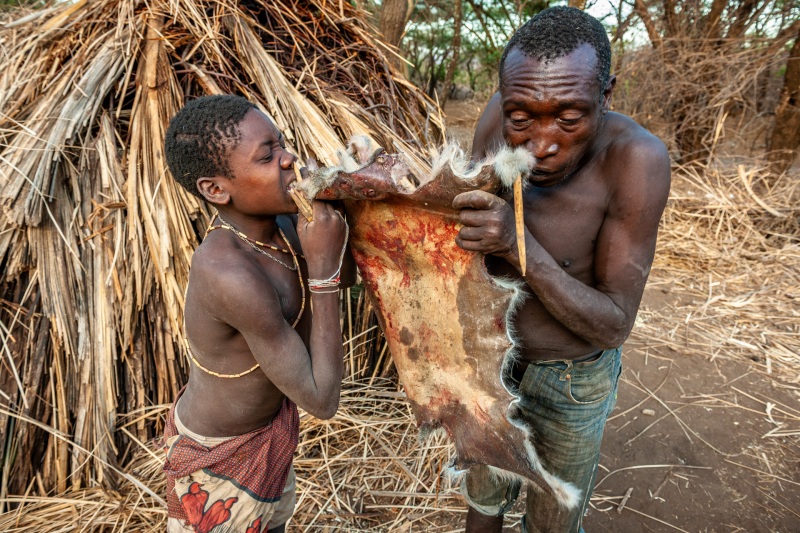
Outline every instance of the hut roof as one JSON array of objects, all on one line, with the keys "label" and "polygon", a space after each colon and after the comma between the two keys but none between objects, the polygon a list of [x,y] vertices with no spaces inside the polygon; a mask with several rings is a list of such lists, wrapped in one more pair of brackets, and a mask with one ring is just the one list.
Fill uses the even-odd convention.
[{"label": "hut roof", "polygon": [[[0,30],[0,207],[0,335],[8,371],[0,374],[0,390],[10,391],[11,411],[0,411],[0,427],[12,428],[0,435],[4,464],[12,465],[2,492],[22,493],[38,473],[42,489],[74,489],[93,484],[113,486],[121,474],[115,466],[129,441],[153,438],[155,429],[144,422],[148,412],[171,401],[188,369],[179,347],[180,318],[191,255],[209,218],[209,209],[170,180],[161,149],[168,122],[186,100],[203,94],[232,93],[246,96],[271,117],[301,158],[312,156],[327,164],[346,138],[361,132],[370,135],[378,144],[410,153],[424,169],[424,151],[443,140],[443,123],[435,104],[398,74],[389,60],[395,52],[375,38],[364,14],[348,2],[270,0],[230,1],[124,0],[78,1],[35,10],[14,10]],[[116,420],[124,413],[131,420],[121,431]]]}]

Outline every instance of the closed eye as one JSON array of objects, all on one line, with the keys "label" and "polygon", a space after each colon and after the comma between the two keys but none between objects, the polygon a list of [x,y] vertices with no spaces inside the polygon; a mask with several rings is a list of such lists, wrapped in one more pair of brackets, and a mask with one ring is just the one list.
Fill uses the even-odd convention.
[{"label": "closed eye", "polygon": [[582,117],[571,118],[567,118],[561,117],[561,118],[557,119],[560,124],[567,125],[574,125],[578,123]]}]

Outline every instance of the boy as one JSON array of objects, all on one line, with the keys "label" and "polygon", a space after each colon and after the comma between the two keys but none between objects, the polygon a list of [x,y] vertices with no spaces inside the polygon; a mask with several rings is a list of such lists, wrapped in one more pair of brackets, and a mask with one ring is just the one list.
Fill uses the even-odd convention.
[{"label": "boy", "polygon": [[185,304],[184,327],[191,367],[188,383],[169,412],[165,432],[169,532],[281,532],[294,509],[295,494],[292,456],[298,441],[298,405],[317,418],[330,419],[337,411],[343,368],[338,292],[343,251],[346,244],[346,223],[330,204],[313,201],[313,221],[292,221],[297,209],[288,190],[293,181],[296,156],[286,151],[283,137],[270,120],[245,98],[223,94],[190,101],[173,119],[166,134],[165,153],[170,172],[185,189],[213,205],[218,211],[193,257]]}]

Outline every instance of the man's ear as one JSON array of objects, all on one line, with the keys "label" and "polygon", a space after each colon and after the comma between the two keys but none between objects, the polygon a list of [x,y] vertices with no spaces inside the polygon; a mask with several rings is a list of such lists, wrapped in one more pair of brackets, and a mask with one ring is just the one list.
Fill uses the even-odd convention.
[{"label": "man's ear", "polygon": [[602,111],[605,115],[610,109],[612,98],[612,94],[616,84],[616,76],[612,74],[610,76],[606,86],[603,91],[602,102]]},{"label": "man's ear", "polygon": [[196,184],[198,190],[203,197],[210,203],[224,205],[229,203],[231,199],[230,194],[226,189],[226,179],[221,177],[202,177],[197,179]]}]

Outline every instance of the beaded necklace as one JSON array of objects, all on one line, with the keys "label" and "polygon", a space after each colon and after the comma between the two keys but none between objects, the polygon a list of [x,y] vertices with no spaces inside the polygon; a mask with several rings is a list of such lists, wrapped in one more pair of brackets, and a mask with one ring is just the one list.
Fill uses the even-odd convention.
[{"label": "beaded necklace", "polygon": [[262,247],[287,254],[291,254],[294,258],[296,254],[280,228],[278,228],[281,236],[286,243],[289,249],[280,248],[271,244],[262,242],[252,238],[235,228],[227,222],[217,213],[216,217],[220,220],[221,225],[217,226],[210,226],[206,232],[206,236],[211,231],[221,228],[228,229],[252,248],[258,252],[266,256],[290,270],[297,270],[296,259],[294,265],[289,265],[278,259],[265,251]]},{"label": "beaded necklace", "polygon": [[[221,228],[227,229],[231,231],[254,249],[290,270],[297,272],[302,296],[300,310],[292,325],[293,328],[296,327],[303,315],[306,300],[305,289],[301,271],[299,267],[298,256],[283,232],[279,227],[278,230],[281,237],[287,245],[288,250],[286,250],[258,241],[235,229],[233,226],[226,222],[217,214],[216,216],[222,224],[218,226],[209,226],[205,233],[206,237],[211,231]],[[205,367],[196,359],[190,347],[186,333],[185,320],[184,314],[184,343],[190,359],[199,369],[210,375],[220,378],[231,379],[240,377],[248,374],[259,368],[259,364],[257,363],[249,369],[239,373],[233,374],[224,374],[216,372]],[[288,265],[274,257],[258,246],[263,246],[281,252],[291,254],[293,261],[293,266]]]}]

